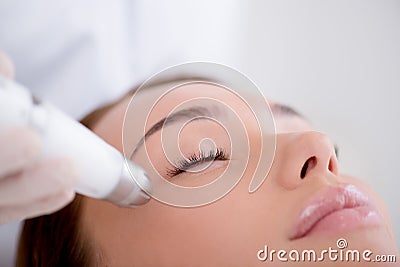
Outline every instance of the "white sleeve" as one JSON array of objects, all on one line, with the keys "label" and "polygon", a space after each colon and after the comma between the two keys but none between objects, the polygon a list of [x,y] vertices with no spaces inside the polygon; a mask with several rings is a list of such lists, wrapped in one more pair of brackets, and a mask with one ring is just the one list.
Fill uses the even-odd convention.
[{"label": "white sleeve", "polygon": [[43,1],[6,0],[0,2],[0,49],[4,50],[12,59],[16,67],[16,80],[33,91],[34,95],[49,101],[78,120],[102,104],[116,99],[135,85],[164,68],[187,61],[214,61],[227,64],[234,63],[237,42],[236,31],[240,24],[239,18],[240,8],[234,1],[205,1],[186,3],[182,1],[155,2],[124,0]]},{"label": "white sleeve", "polygon": [[105,102],[115,99],[126,91],[137,82],[137,77],[132,73],[127,59],[128,45],[126,41],[127,31],[125,12],[123,1],[34,1],[15,0],[11,1],[1,1],[0,7],[0,49],[4,50],[13,60],[16,68],[16,80],[29,88],[34,94],[51,102],[75,118],[78,119]]}]

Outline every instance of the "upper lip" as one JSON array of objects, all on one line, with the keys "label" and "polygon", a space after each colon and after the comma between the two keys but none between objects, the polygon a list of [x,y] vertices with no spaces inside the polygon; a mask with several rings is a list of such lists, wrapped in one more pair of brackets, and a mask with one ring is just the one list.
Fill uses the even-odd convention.
[{"label": "upper lip", "polygon": [[319,191],[309,200],[301,211],[295,222],[293,230],[289,239],[297,239],[303,237],[308,234],[319,221],[328,215],[339,210],[370,205],[370,201],[367,195],[358,189],[355,185],[349,184],[343,186],[329,187],[323,189]]}]

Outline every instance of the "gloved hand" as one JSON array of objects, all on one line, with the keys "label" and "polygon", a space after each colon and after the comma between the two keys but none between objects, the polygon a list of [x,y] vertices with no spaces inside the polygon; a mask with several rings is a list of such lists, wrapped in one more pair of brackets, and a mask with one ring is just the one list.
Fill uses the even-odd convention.
[{"label": "gloved hand", "polygon": [[[0,130],[0,223],[4,223],[51,213],[61,208],[73,200],[75,195],[74,186],[78,180],[71,162],[66,159],[53,159],[39,160],[39,155],[41,151],[40,135],[32,130],[25,128],[14,128],[16,129]],[[6,55],[0,52],[0,74],[13,79],[14,73],[13,65]]]}]

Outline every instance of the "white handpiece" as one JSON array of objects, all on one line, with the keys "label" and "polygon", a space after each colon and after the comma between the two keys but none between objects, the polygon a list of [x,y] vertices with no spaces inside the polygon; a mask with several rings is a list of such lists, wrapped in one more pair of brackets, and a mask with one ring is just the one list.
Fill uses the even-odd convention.
[{"label": "white handpiece", "polygon": [[79,180],[76,192],[93,198],[104,199],[121,206],[136,206],[146,203],[151,198],[144,192],[150,189],[150,182],[143,169],[126,159],[120,152],[82,125],[47,103],[42,103],[35,99],[27,89],[13,81],[0,76],[0,130],[19,126],[30,127],[38,131],[41,135],[44,146],[43,151],[43,157],[67,157],[74,161],[78,171]]}]

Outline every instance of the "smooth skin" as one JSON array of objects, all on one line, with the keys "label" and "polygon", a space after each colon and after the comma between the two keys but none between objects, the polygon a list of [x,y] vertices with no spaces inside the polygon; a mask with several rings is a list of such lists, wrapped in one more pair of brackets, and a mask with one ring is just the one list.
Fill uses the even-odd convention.
[{"label": "smooth skin", "polygon": [[[86,198],[83,207],[83,227],[96,253],[96,260],[99,265],[116,266],[271,266],[271,262],[260,262],[257,258],[257,252],[266,245],[271,249],[285,249],[289,251],[293,249],[312,249],[319,251],[331,247],[336,248],[336,239],[346,238],[350,249],[370,250],[377,254],[398,254],[388,213],[379,197],[365,184],[360,180],[341,173],[332,142],[326,135],[315,131],[304,118],[275,109],[274,113],[277,135],[276,153],[271,171],[262,186],[253,194],[248,194],[248,187],[259,156],[256,148],[260,146],[260,137],[250,110],[240,101],[215,90],[212,85],[190,85],[182,90],[167,95],[154,108],[148,119],[147,129],[164,117],[175,107],[182,102],[199,96],[216,98],[232,106],[243,120],[247,130],[250,149],[249,163],[242,179],[232,191],[221,199],[211,204],[196,208],[180,208],[161,203],[153,199],[147,205],[134,209],[120,208],[103,201]],[[361,225],[355,229],[310,235],[294,240],[290,240],[290,232],[297,216],[310,196],[329,186],[337,186],[344,184],[354,184],[366,192],[374,202],[382,219],[381,223],[371,226]],[[145,146],[140,148],[134,160],[145,167],[149,159],[160,174],[173,183],[196,186],[199,180],[212,181],[225,169],[228,161],[216,161],[210,166],[211,170],[198,173],[183,173],[171,179],[167,175],[167,169],[171,167],[163,154],[161,143],[161,134],[158,132],[147,139]],[[229,152],[229,146],[218,128],[206,121],[191,122],[182,129],[179,141],[184,155],[198,152],[198,143],[206,135],[215,140],[217,147],[221,147]],[[94,128],[95,132],[122,152],[122,125],[129,98],[126,98],[103,117]],[[374,266],[363,262],[333,262],[327,261],[315,263],[319,266]],[[136,95],[138,103],[146,103],[162,92],[160,88]],[[301,169],[307,159],[312,156],[316,157],[316,164],[311,167],[303,179],[300,176]],[[274,260],[272,266],[291,265],[287,262],[281,262]],[[139,130],[137,135],[130,136],[134,144],[142,135]],[[233,160],[243,160],[239,154]],[[139,120],[145,114],[137,114]],[[397,266],[392,263],[387,266]],[[272,106],[277,103],[269,102]],[[313,263],[306,263],[307,267]]]}]

